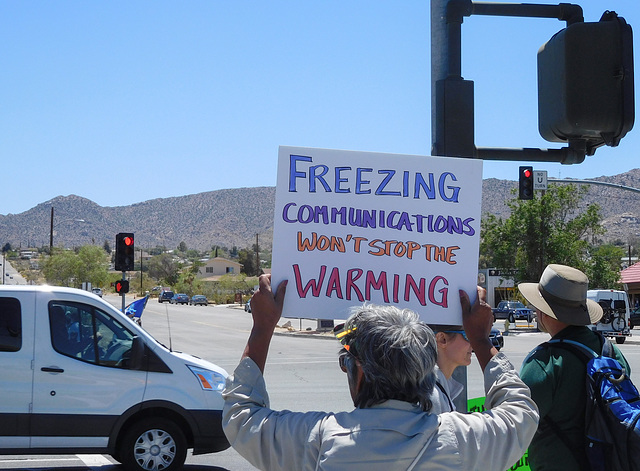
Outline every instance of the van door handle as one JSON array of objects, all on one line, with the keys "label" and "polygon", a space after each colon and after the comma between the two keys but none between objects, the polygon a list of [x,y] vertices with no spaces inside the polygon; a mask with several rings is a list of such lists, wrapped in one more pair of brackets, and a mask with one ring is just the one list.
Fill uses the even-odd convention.
[{"label": "van door handle", "polygon": [[43,367],[42,366],[41,371],[46,372],[59,373],[63,373],[64,371],[64,369],[56,367]]}]

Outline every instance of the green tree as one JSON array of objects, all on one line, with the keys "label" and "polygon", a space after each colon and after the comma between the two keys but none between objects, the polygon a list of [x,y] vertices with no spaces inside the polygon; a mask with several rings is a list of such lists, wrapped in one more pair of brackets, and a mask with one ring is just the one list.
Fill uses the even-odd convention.
[{"label": "green tree", "polygon": [[96,286],[105,286],[108,281],[108,262],[109,258],[102,248],[91,245],[87,245],[81,247],[74,251],[66,250],[56,251],[44,261],[43,274],[48,283],[54,285],[80,288],[83,282],[89,282]]},{"label": "green tree", "polygon": [[162,253],[164,254],[157,255],[151,258],[148,265],[150,276],[172,287],[177,282],[179,273],[179,267],[170,254]]},{"label": "green tree", "polygon": [[[596,204],[580,208],[582,201],[587,190],[587,186],[561,185],[550,185],[548,190],[542,194],[537,194],[533,200],[524,201],[515,198],[507,202],[511,212],[510,218],[503,220],[492,215],[485,216],[482,221],[480,250],[482,267],[516,268],[519,280],[538,280],[545,266],[551,262],[573,266],[585,272],[595,264],[594,253],[594,245],[605,230],[600,224],[600,207]],[[600,273],[601,279],[610,279],[611,273]],[[600,269],[613,270],[602,264]],[[619,273],[619,266],[613,269],[614,273]]]},{"label": "green tree", "polygon": [[620,282],[620,260],[625,254],[625,250],[621,247],[610,244],[606,244],[594,248],[591,253],[591,264],[587,267],[585,272],[589,280],[589,289],[609,289],[613,288],[622,289]]},{"label": "green tree", "polygon": [[91,282],[93,286],[105,287],[108,279],[108,269],[109,257],[103,249],[97,246],[91,245],[87,245],[80,248],[77,255],[79,262],[78,272],[77,276],[80,282]]},{"label": "green tree", "polygon": [[256,260],[255,251],[248,249],[241,249],[238,253],[238,262],[243,265],[242,272],[249,276],[256,276]]},{"label": "green tree", "polygon": [[43,273],[48,284],[60,286],[73,287],[79,287],[81,282],[78,278],[78,273],[80,261],[73,251],[64,250],[55,252],[46,259],[43,269]]},{"label": "green tree", "polygon": [[178,246],[177,249],[178,251],[183,253],[187,251],[188,248],[187,247],[186,243],[183,241],[181,241]]}]

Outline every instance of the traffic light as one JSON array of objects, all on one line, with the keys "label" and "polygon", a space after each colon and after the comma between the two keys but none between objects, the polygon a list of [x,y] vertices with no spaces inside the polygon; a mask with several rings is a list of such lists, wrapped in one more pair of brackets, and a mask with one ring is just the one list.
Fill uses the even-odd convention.
[{"label": "traffic light", "polygon": [[634,125],[634,83],[632,29],[625,20],[614,12],[606,11],[599,22],[576,22],[556,34],[538,50],[538,92],[539,132],[545,140],[553,142],[566,142],[584,147],[587,155],[593,155],[597,147],[604,145],[616,146]]},{"label": "traffic light", "polygon": [[534,192],[533,187],[533,166],[519,166],[519,200],[529,200],[533,199]]},{"label": "traffic light", "polygon": [[134,233],[120,233],[116,235],[115,269],[119,271],[130,271],[134,269]]},{"label": "traffic light", "polygon": [[128,293],[129,291],[129,281],[127,280],[119,280],[115,282],[115,291],[117,294],[121,294]]}]

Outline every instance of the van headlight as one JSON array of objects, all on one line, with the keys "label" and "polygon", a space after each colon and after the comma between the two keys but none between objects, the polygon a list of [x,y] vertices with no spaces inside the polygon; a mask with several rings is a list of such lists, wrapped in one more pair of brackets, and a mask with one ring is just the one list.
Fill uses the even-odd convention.
[{"label": "van headlight", "polygon": [[212,391],[221,391],[225,388],[226,378],[222,374],[209,370],[191,365],[187,365],[188,367],[197,378],[203,390]]}]

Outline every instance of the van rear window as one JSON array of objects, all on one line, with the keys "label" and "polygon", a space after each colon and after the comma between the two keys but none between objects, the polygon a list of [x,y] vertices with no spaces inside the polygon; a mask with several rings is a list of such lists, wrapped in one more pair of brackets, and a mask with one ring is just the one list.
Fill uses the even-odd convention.
[{"label": "van rear window", "polygon": [[21,321],[21,308],[20,303],[17,298],[4,297],[0,299],[0,351],[16,352],[20,350],[22,342]]}]

